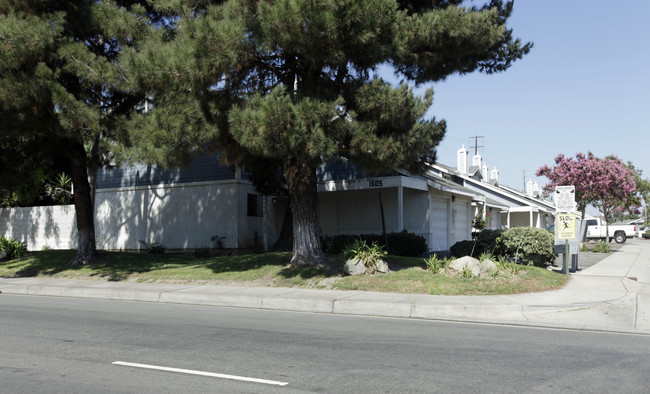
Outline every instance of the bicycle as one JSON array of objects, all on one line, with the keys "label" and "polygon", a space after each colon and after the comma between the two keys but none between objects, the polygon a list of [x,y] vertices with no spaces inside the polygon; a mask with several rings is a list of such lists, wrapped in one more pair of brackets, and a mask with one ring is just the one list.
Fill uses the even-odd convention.
[{"label": "bicycle", "polygon": [[213,244],[213,253],[218,253],[216,252],[223,249],[223,241],[221,241],[227,237],[225,236],[221,236],[215,235],[210,238]]}]

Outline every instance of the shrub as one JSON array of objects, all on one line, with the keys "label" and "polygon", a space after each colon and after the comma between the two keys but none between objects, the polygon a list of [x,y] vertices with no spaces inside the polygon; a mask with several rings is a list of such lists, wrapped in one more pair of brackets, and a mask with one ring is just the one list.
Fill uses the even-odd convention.
[{"label": "shrub", "polygon": [[649,231],[645,231],[642,235],[642,238],[645,239],[650,239],[650,229]]},{"label": "shrub", "polygon": [[599,253],[610,253],[611,249],[608,243],[604,242],[597,242],[592,249],[592,252]]},{"label": "shrub", "polygon": [[358,239],[350,244],[348,244],[342,252],[342,256],[345,261],[353,259],[360,260],[369,271],[373,271],[377,265],[378,261],[387,254],[383,247],[374,242],[370,245],[367,244],[365,240]]},{"label": "shrub", "polygon": [[437,274],[439,273],[446,268],[447,263],[447,259],[441,259],[435,254],[432,255],[425,259],[425,263],[427,267],[427,269],[433,273],[433,274]]},{"label": "shrub", "polygon": [[460,241],[450,247],[451,255],[455,257],[472,256],[472,257],[479,256],[483,254],[494,254],[496,244],[498,237],[502,234],[503,230],[483,230],[473,236],[474,240]]},{"label": "shrub", "polygon": [[405,230],[401,232],[393,232],[387,234],[388,242],[388,252],[393,255],[399,256],[416,257],[421,256],[428,250],[426,240],[423,236],[411,233],[410,234]]},{"label": "shrub", "polygon": [[471,256],[475,255],[476,251],[476,241],[470,240],[466,240],[464,241],[460,241],[456,243],[450,247],[450,252],[452,256],[457,258],[467,256]]},{"label": "shrub", "polygon": [[209,257],[212,255],[212,251],[211,247],[203,245],[204,246],[196,247],[195,250],[195,256],[199,258],[204,258]]},{"label": "shrub", "polygon": [[148,242],[143,240],[139,240],[139,241],[144,248],[144,251],[149,254],[163,254],[165,253],[166,247],[162,244],[160,244],[156,242]]},{"label": "shrub", "polygon": [[[415,257],[422,256],[427,250],[427,246],[425,238],[419,235],[404,231],[397,233],[387,233],[388,245],[387,252],[392,255],[400,256]],[[355,242],[355,240],[362,240],[369,244],[375,243],[380,246],[386,247],[383,235],[378,234],[349,235],[343,234],[330,237],[325,235],[322,239],[323,248],[328,252],[336,254],[342,253],[346,246]]]},{"label": "shrub", "polygon": [[556,256],[554,252],[554,239],[553,235],[544,229],[529,227],[515,227],[503,231],[500,237],[497,239],[495,251],[495,255],[513,257],[523,264],[544,267],[553,262]]},{"label": "shrub", "polygon": [[7,258],[10,260],[16,258],[22,257],[26,254],[27,250],[26,244],[22,242],[12,238],[7,238],[3,236],[0,239],[0,250],[4,250],[7,254]]}]

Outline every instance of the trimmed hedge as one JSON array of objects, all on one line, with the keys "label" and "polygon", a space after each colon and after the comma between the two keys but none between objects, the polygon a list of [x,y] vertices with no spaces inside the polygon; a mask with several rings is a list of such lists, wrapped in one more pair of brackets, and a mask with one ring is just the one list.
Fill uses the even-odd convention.
[{"label": "trimmed hedge", "polygon": [[[388,246],[387,251],[390,255],[413,257],[419,257],[428,251],[426,239],[422,236],[404,231],[396,233],[394,232],[387,234]],[[362,240],[369,244],[375,243],[381,246],[386,247],[383,235],[379,234],[367,234],[353,235],[343,234],[345,235],[327,236],[323,237],[322,240],[324,250],[330,253],[339,254],[344,250],[347,245],[351,244],[357,240]]]},{"label": "trimmed hedge", "polygon": [[526,227],[514,227],[504,231],[497,241],[496,251],[497,255],[518,258],[520,263],[540,267],[545,267],[553,262],[556,256],[554,250],[554,236],[549,231],[540,228]]},{"label": "trimmed hedge", "polygon": [[451,246],[450,249],[451,255],[456,258],[466,256],[477,257],[484,253],[494,254],[494,250],[496,246],[497,240],[504,230],[483,230],[483,231],[473,234],[473,240],[460,241]]}]

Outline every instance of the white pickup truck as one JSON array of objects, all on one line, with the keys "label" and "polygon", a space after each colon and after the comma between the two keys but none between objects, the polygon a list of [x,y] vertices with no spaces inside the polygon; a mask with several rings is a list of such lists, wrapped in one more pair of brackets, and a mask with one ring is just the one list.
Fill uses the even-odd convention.
[{"label": "white pickup truck", "polygon": [[598,218],[596,219],[588,219],[586,222],[587,227],[586,232],[586,239],[592,239],[605,240],[607,236],[607,232],[608,231],[610,240],[613,239],[618,243],[624,243],[627,238],[636,236],[636,225],[617,225],[609,224],[608,230],[606,228],[606,223]]}]

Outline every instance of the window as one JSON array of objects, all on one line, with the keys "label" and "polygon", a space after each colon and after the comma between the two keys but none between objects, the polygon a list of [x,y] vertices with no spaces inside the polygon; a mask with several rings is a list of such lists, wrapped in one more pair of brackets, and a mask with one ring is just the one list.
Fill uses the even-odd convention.
[{"label": "window", "polygon": [[259,217],[263,216],[262,213],[263,212],[262,205],[262,196],[255,194],[247,194],[247,216]]}]

